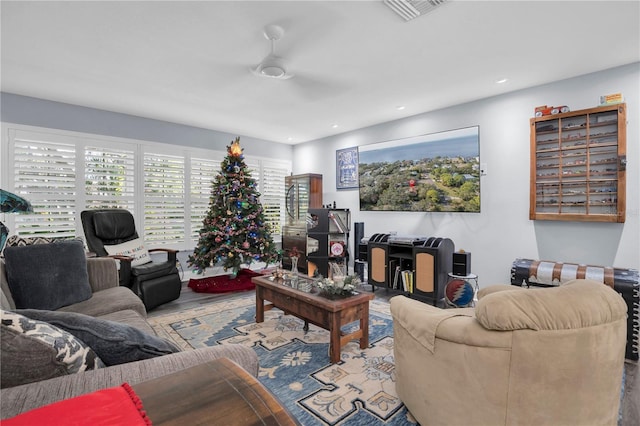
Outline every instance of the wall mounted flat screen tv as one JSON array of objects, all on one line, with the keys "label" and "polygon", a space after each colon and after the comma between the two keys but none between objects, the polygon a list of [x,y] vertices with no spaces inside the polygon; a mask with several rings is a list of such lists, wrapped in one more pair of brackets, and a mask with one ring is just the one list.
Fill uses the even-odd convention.
[{"label": "wall mounted flat screen tv", "polygon": [[465,128],[385,142],[375,143],[358,147],[358,170],[360,211],[460,212],[480,212],[480,175],[479,126]]}]

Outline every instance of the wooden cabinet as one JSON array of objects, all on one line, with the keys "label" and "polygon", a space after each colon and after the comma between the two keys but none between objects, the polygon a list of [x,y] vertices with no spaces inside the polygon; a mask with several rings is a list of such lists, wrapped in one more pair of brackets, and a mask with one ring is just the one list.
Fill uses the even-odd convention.
[{"label": "wooden cabinet", "polygon": [[307,220],[309,209],[322,207],[322,175],[316,174],[289,175],[285,179],[286,213],[285,226],[283,227],[282,242],[282,247],[284,254],[282,263],[284,268],[288,269],[292,267],[292,263],[289,254],[294,248],[299,252],[298,266],[298,270],[307,274]]},{"label": "wooden cabinet", "polygon": [[301,175],[293,175],[285,177],[286,215],[285,225],[302,227],[306,227],[306,216],[309,208],[322,208],[322,175],[316,174],[303,174]]},{"label": "wooden cabinet", "polygon": [[530,199],[530,220],[551,220],[617,222],[625,222],[626,197],[626,104],[618,104],[530,119],[531,176]]}]

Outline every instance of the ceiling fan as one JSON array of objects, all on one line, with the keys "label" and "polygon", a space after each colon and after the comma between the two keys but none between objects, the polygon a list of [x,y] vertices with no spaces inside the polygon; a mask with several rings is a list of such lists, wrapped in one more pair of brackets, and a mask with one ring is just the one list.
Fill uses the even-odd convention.
[{"label": "ceiling fan", "polygon": [[288,73],[284,59],[275,54],[275,41],[279,40],[284,34],[284,29],[280,26],[271,24],[266,26],[264,30],[264,37],[271,42],[271,51],[257,66],[250,69],[255,75],[277,79],[288,79],[294,76],[292,74]]},{"label": "ceiling fan", "polygon": [[[270,41],[271,46],[270,53],[259,63],[255,66],[250,66],[250,71],[255,75],[261,77],[266,77],[275,80],[284,80],[293,79],[287,85],[287,93],[296,93],[305,99],[314,101],[323,98],[334,96],[344,92],[347,88],[340,81],[336,81],[332,75],[325,75],[314,72],[305,72],[293,74],[289,71],[287,62],[275,53],[275,42],[283,37],[285,30],[281,27],[274,24],[270,24],[265,27],[263,31],[264,37]],[[281,87],[278,89],[285,89]]]}]

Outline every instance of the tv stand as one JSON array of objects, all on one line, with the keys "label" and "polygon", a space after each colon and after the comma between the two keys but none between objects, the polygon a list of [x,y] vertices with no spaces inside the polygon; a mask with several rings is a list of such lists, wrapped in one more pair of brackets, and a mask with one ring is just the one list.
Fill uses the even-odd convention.
[{"label": "tv stand", "polygon": [[455,249],[453,241],[449,238],[405,236],[392,236],[388,234],[374,234],[369,240],[367,246],[368,270],[368,283],[372,285],[372,292],[378,287],[437,306],[444,306],[444,289],[448,280],[448,274],[452,272],[452,260]]}]

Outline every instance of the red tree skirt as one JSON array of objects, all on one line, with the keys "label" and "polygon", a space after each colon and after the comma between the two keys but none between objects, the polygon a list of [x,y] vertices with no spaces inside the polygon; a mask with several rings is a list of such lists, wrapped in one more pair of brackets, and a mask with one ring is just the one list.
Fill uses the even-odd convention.
[{"label": "red tree skirt", "polygon": [[241,269],[235,278],[231,278],[229,275],[225,275],[195,279],[190,279],[188,285],[189,288],[196,292],[207,293],[220,293],[251,290],[255,288],[255,285],[251,282],[251,278],[260,275],[259,273],[246,269]]}]

